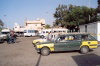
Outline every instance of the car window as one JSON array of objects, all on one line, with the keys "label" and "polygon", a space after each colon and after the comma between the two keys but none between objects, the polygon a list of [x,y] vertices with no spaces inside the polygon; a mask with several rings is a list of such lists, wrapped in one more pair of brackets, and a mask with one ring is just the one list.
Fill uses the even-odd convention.
[{"label": "car window", "polygon": [[82,35],[82,40],[96,40],[93,36],[89,35]]},{"label": "car window", "polygon": [[59,37],[57,41],[60,42],[66,42],[76,40],[80,40],[79,36],[75,35],[66,35],[68,36],[63,36]]},{"label": "car window", "polygon": [[75,40],[80,40],[79,36],[77,35],[69,35],[68,38],[68,40],[72,40],[70,41]]},{"label": "car window", "polygon": [[45,31],[42,32],[45,33]]},{"label": "car window", "polygon": [[89,36],[89,40],[96,40],[93,36],[89,35],[87,36]]},{"label": "car window", "polygon": [[68,40],[74,40],[75,39],[74,36],[70,36],[69,35]]},{"label": "car window", "polygon": [[65,36],[61,36],[57,38],[57,42],[64,42]]}]

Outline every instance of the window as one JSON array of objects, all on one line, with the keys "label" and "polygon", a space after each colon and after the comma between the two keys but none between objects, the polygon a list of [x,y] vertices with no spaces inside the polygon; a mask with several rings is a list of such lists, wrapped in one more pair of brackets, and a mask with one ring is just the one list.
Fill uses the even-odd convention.
[{"label": "window", "polygon": [[82,35],[82,40],[96,40],[93,36],[89,35]]},{"label": "window", "polygon": [[30,33],[30,30],[28,30],[28,33]]},{"label": "window", "polygon": [[59,38],[58,36],[57,42],[64,42],[65,40],[64,41],[65,37],[66,36],[60,36]]},{"label": "window", "polygon": [[28,32],[26,31],[28,30],[24,30],[24,33]]},{"label": "window", "polygon": [[54,33],[56,32],[55,30]]},{"label": "window", "polygon": [[48,33],[48,31],[45,32]]},{"label": "window", "polygon": [[28,30],[28,33],[34,33],[34,30]]},{"label": "window", "polygon": [[36,31],[32,30],[31,29],[31,33],[34,33]]},{"label": "window", "polygon": [[70,36],[69,35],[68,40],[74,40],[75,39],[74,36]]},{"label": "window", "polygon": [[81,40],[79,36],[81,35],[64,35],[59,37],[58,36],[57,42],[66,42],[73,41],[76,40],[74,41]]},{"label": "window", "polygon": [[45,33],[45,31],[42,32]]}]

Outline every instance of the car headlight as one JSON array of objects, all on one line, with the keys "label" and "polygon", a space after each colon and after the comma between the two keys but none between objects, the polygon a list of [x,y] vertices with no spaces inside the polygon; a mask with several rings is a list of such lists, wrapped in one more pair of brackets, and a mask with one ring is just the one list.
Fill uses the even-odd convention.
[{"label": "car headlight", "polygon": [[33,43],[36,43],[36,40],[33,40]]}]

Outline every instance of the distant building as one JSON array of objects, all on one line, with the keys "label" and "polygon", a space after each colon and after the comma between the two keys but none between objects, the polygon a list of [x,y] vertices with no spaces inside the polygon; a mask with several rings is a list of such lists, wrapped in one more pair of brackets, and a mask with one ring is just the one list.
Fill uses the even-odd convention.
[{"label": "distant building", "polygon": [[80,27],[80,32],[86,32],[92,34],[99,42],[100,40],[100,21],[96,22],[83,25],[78,26]]},{"label": "distant building", "polygon": [[33,21],[29,20],[25,21],[25,29],[32,29],[40,31],[43,29],[44,29],[45,23],[45,19],[39,19],[35,20],[31,20]]},{"label": "distant building", "polygon": [[14,31],[17,32],[24,32],[24,30],[31,30],[29,29],[33,30],[37,30],[41,32],[42,29],[44,29],[45,23],[45,19],[39,19],[35,20],[27,20],[25,21],[25,25],[23,26],[18,25],[20,24],[15,23],[14,27]]},{"label": "distant building", "polygon": [[15,23],[13,30],[16,32],[24,32],[25,28],[24,27],[19,25],[20,24]]}]

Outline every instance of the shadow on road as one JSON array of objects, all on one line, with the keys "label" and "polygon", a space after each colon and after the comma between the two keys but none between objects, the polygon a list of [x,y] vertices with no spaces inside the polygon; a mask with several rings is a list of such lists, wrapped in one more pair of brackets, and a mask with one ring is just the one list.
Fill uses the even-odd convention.
[{"label": "shadow on road", "polygon": [[36,64],[36,66],[40,66],[39,65],[41,58],[41,54],[40,54]]},{"label": "shadow on road", "polygon": [[100,66],[100,56],[99,56],[95,54],[88,54],[86,55],[82,55],[72,56],[72,57],[78,66]]},{"label": "shadow on road", "polygon": [[58,51],[54,52],[51,52],[52,54],[55,53],[53,54],[65,53],[71,53],[78,52],[76,53],[80,52],[77,50],[73,50],[75,51],[60,51],[56,52]]},{"label": "shadow on road", "polygon": [[16,43],[20,43],[22,41],[16,41]]}]

